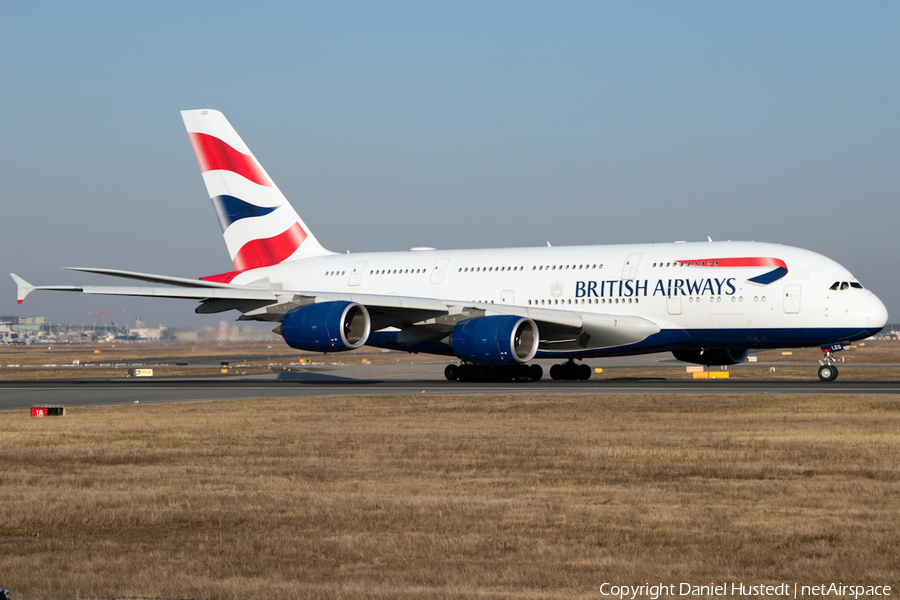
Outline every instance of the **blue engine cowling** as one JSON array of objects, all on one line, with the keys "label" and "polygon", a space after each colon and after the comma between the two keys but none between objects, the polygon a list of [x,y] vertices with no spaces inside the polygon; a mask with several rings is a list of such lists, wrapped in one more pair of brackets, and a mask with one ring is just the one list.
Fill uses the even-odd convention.
[{"label": "blue engine cowling", "polygon": [[676,350],[672,352],[674,357],[678,360],[707,366],[730,365],[738,364],[744,361],[751,351],[747,349],[691,349],[689,350]]},{"label": "blue engine cowling", "polygon": [[367,341],[371,328],[371,321],[367,310],[362,304],[345,301],[333,301],[304,306],[286,313],[281,325],[281,334],[288,345],[294,348],[316,352],[330,352],[351,350],[363,346]]},{"label": "blue engine cowling", "polygon": [[530,319],[516,316],[504,315],[469,319],[457,323],[451,333],[450,340],[453,353],[459,358],[467,361],[497,365],[525,363],[533,359],[538,349],[539,337],[537,325]]}]

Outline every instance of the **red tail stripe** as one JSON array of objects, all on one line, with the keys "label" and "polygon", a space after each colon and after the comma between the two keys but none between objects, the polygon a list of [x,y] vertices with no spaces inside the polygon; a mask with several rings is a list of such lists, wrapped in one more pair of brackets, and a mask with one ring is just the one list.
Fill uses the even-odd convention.
[{"label": "red tail stripe", "polygon": [[687,264],[691,266],[720,267],[779,267],[787,269],[787,265],[783,260],[771,257],[738,257],[736,258],[713,258],[685,260],[681,260],[676,262]]},{"label": "red tail stripe", "polygon": [[226,170],[236,173],[257,184],[263,186],[272,187],[270,183],[261,169],[251,156],[240,152],[218,138],[202,133],[190,132],[189,136],[202,173],[215,170]]},{"label": "red tail stripe", "polygon": [[299,223],[296,223],[282,233],[270,238],[252,240],[244,245],[233,258],[233,263],[237,271],[241,271],[280,263],[293,254],[306,238],[308,236]]}]

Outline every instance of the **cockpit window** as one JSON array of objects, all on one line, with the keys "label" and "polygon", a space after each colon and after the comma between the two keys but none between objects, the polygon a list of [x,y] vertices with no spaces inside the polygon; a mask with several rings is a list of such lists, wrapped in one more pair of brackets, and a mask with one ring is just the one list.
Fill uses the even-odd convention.
[{"label": "cockpit window", "polygon": [[836,282],[828,289],[833,290],[846,290],[851,288],[856,289],[864,289],[860,283],[856,282]]}]

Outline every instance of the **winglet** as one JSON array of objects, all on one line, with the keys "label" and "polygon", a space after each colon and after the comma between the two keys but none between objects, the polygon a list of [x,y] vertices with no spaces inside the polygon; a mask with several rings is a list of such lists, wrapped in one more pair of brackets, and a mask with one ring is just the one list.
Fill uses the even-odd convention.
[{"label": "winglet", "polygon": [[17,286],[17,304],[22,304],[27,295],[36,288],[20,277],[15,274],[11,273],[11,275]]}]

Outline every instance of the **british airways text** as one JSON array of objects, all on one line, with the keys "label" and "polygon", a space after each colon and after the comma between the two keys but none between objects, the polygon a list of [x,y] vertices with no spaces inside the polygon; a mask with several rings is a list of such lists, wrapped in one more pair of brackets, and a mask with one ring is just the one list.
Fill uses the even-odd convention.
[{"label": "british airways text", "polygon": [[657,280],[650,293],[650,280],[620,280],[576,281],[575,298],[592,297],[616,297],[676,296],[733,295],[737,291],[734,284],[735,278],[707,278],[703,279],[679,279]]}]

